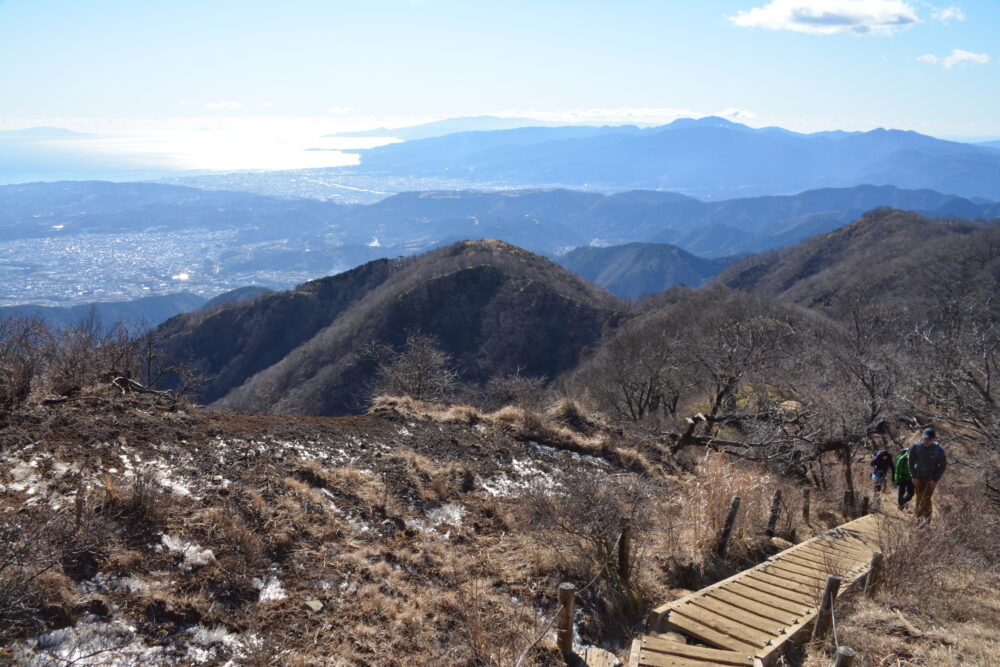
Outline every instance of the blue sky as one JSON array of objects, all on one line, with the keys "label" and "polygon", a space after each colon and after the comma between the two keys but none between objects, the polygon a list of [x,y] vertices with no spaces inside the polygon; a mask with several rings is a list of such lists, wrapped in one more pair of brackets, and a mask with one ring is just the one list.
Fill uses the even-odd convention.
[{"label": "blue sky", "polygon": [[571,2],[467,0],[190,1],[0,0],[0,129],[42,123],[86,129],[97,127],[138,128],[276,128],[296,120],[315,129],[400,124],[457,115],[492,113],[571,121],[659,123],[681,115],[723,114],[756,126],[775,124],[802,131],[895,127],[948,137],[1000,137],[1000,48],[1000,1],[926,2],[914,0],[768,0]]}]

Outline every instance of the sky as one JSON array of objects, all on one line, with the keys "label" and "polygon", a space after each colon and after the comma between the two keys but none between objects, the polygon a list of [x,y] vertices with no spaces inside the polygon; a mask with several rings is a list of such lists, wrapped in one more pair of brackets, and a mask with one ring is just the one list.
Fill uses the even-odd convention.
[{"label": "sky", "polygon": [[46,125],[96,133],[106,151],[159,156],[162,161],[191,168],[232,168],[228,163],[266,167],[318,166],[338,158],[336,151],[303,152],[302,147],[351,147],[317,137],[337,130],[413,124],[452,116],[490,114],[569,122],[659,124],[684,116],[721,115],[754,126],[777,125],[799,131],[893,127],[949,138],[1000,138],[1000,1],[927,2],[920,0],[659,0],[642,1],[398,0],[210,0],[0,0],[0,130]]}]

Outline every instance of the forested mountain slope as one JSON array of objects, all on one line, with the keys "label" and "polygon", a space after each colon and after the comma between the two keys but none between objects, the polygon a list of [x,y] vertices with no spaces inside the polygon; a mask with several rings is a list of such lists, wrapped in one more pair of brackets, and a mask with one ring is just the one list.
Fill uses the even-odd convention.
[{"label": "forested mountain slope", "polygon": [[621,317],[621,306],[613,296],[545,259],[502,242],[463,242],[409,259],[376,261],[348,272],[211,313],[198,313],[173,319],[162,330],[173,359],[188,360],[209,378],[200,397],[223,409],[280,413],[336,415],[359,411],[366,403],[377,364],[369,354],[374,343],[400,348],[411,333],[435,336],[443,350],[453,358],[462,381],[479,384],[498,374],[514,373],[551,378],[575,365],[584,349],[597,344],[603,330]]}]

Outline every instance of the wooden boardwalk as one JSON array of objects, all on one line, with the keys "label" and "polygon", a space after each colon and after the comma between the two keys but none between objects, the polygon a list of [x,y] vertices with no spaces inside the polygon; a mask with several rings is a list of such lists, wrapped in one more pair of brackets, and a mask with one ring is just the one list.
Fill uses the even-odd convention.
[{"label": "wooden boardwalk", "polygon": [[867,575],[872,556],[878,549],[878,535],[882,519],[877,515],[867,515],[801,543],[773,556],[760,565],[655,609],[648,619],[647,634],[633,641],[628,667],[656,667],[765,666],[773,663],[788,640],[810,628],[818,613],[820,599],[828,575],[835,574],[842,578],[841,592]]}]

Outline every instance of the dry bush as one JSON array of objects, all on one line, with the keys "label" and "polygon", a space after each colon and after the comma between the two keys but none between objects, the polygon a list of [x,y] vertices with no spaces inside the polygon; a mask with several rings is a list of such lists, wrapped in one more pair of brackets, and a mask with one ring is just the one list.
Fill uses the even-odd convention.
[{"label": "dry bush", "polygon": [[592,435],[605,428],[606,424],[602,418],[588,413],[579,402],[569,398],[563,398],[552,404],[546,411],[546,417],[550,420],[573,431],[586,435]]},{"label": "dry bush", "polygon": [[383,394],[374,398],[368,410],[369,414],[376,414],[395,413],[411,419],[429,420],[441,423],[452,423],[473,425],[483,420],[482,416],[475,407],[467,405],[456,405],[442,404],[415,399],[409,396],[399,396]]},{"label": "dry bush", "polygon": [[105,475],[101,481],[105,494],[102,504],[99,509],[100,513],[120,523],[127,525],[130,534],[137,539],[142,539],[161,530],[165,524],[171,511],[172,503],[170,495],[163,492],[151,470],[137,470],[131,478],[122,487],[109,475]]},{"label": "dry bush", "polygon": [[685,485],[684,498],[675,521],[680,526],[678,541],[685,552],[677,554],[680,560],[703,566],[712,560],[718,535],[721,531],[734,495],[741,498],[740,508],[729,543],[727,557],[736,563],[756,563],[762,544],[761,537],[766,530],[772,496],[776,489],[781,488],[783,501],[777,529],[779,535],[792,536],[796,512],[790,511],[790,499],[797,497],[798,490],[787,481],[721,454],[707,453]]},{"label": "dry bush", "polygon": [[[640,535],[654,526],[651,511],[662,489],[648,479],[630,473],[605,477],[589,471],[577,470],[564,474],[557,485],[536,484],[528,488],[521,497],[522,521],[537,543],[536,552],[547,553],[557,566],[563,580],[589,581],[596,577],[594,589],[581,598],[581,605],[589,606],[594,620],[588,630],[593,637],[622,639],[634,624],[645,604],[645,592],[639,585],[640,577],[631,575],[627,581],[621,579],[617,568],[618,548],[622,518],[629,518],[635,535]],[[642,540],[635,537],[633,552]],[[632,572],[638,571],[633,554]]]},{"label": "dry bush", "polygon": [[60,512],[43,516],[22,515],[6,518],[0,524],[0,645],[26,634],[42,630],[50,623],[60,626],[71,622],[71,605],[75,598],[75,585],[64,573],[64,566],[72,565],[94,547],[93,540],[100,537],[83,532],[87,526],[81,526],[80,531],[66,514]]},{"label": "dry bush", "polygon": [[523,376],[518,373],[505,375],[499,375],[490,379],[480,393],[479,402],[486,411],[494,411],[507,406],[514,406],[536,411],[540,407],[544,393],[545,383],[544,378]]},{"label": "dry bush", "polygon": [[17,318],[0,319],[0,410],[9,409],[23,402],[30,394],[33,383],[42,370],[44,353],[51,335],[48,329],[39,321]]}]

